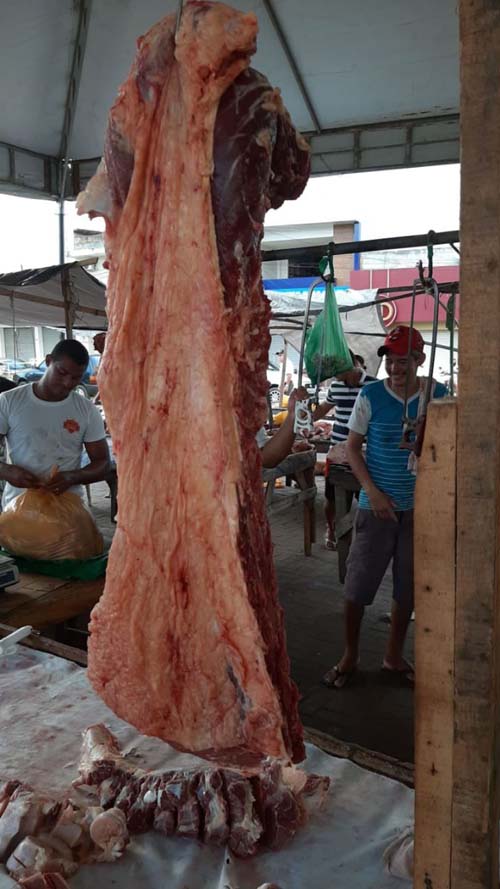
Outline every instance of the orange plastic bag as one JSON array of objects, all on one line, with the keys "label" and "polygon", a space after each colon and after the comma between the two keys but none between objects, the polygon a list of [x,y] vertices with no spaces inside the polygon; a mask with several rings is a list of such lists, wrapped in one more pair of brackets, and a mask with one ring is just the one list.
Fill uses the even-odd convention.
[{"label": "orange plastic bag", "polygon": [[0,545],[11,554],[33,559],[54,561],[63,559],[86,560],[102,554],[104,548],[103,539],[92,517],[77,494],[69,492],[57,495],[41,489],[32,488],[27,490],[9,503],[6,509],[0,516]]}]

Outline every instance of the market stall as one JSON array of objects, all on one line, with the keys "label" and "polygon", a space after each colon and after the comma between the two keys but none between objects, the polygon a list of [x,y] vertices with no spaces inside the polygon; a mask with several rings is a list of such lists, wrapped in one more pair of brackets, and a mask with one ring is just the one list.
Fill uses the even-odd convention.
[{"label": "market stall", "polygon": [[[486,889],[498,883],[498,734],[500,702],[498,688],[498,497],[499,451],[498,442],[500,358],[498,352],[499,305],[498,218],[499,173],[497,160],[500,140],[496,76],[500,47],[500,14],[496,4],[482,0],[459,3],[461,33],[462,265],[461,379],[456,438],[441,428],[435,442],[427,438],[427,475],[433,478],[432,498],[426,501],[421,516],[441,546],[433,548],[422,532],[417,539],[417,557],[429,570],[425,591],[446,594],[450,609],[433,609],[440,619],[433,629],[416,619],[420,640],[420,716],[428,734],[421,736],[437,755],[428,761],[421,750],[417,762],[417,846],[416,885]],[[305,57],[318,65],[309,84],[304,81],[276,14],[270,17],[275,43],[262,48],[266,58],[278,61],[271,75],[275,83],[291,79],[309,115],[317,171],[360,169],[458,160],[458,91],[455,5],[451,3],[416,5],[408,1],[403,4],[355,6],[317,4],[309,7],[310,43],[302,47]],[[23,93],[38,102],[38,91],[32,87],[47,68],[47,41],[41,41],[39,27],[31,29],[30,51],[23,53],[23,81],[14,92],[10,76],[0,78],[9,91],[10,123],[3,135],[4,186],[18,191],[26,187],[65,198],[69,157],[98,156],[102,142],[80,141],[78,148],[71,145],[75,101],[82,78],[85,42],[91,36],[89,4],[82,2],[65,117],[50,114],[38,103],[39,115],[33,115]],[[101,27],[106,14],[140,32],[136,9],[129,18],[117,15],[115,4],[101,5],[94,25],[87,84],[102,83],[102,59],[122,52],[119,39],[109,44],[110,27]],[[11,6],[2,58],[8,72],[19,70],[12,32],[26,36],[26,4]],[[66,84],[59,71],[68,72],[67,42],[61,40],[59,66],[52,66],[59,89],[55,104],[61,110]],[[283,20],[295,24],[295,41],[300,47],[305,30],[302,8],[287,3]],[[90,135],[89,116],[101,134],[104,116],[94,115],[93,98],[82,105],[88,111],[74,131]],[[364,789],[363,809],[369,799],[377,798],[376,817],[361,834],[376,836],[381,823],[379,798],[372,784]],[[433,524],[433,506],[439,489],[450,509]],[[457,456],[457,479],[439,471],[441,449],[447,467]],[[339,56],[344,59],[344,89],[333,89]],[[119,64],[102,106],[106,108],[124,71]],[[64,32],[73,34],[73,4],[65,5]],[[312,90],[326,120],[328,108],[335,118],[323,127],[311,99]],[[328,829],[329,845],[335,844],[348,819],[339,817],[339,832]],[[370,872],[357,837],[354,852],[362,870]],[[36,158],[35,173],[17,163],[25,155]],[[85,179],[84,164],[74,164],[81,184]],[[351,887],[353,880],[344,870],[338,878]],[[428,125],[426,135],[416,143],[414,134]],[[352,66],[353,40],[357,38],[356,65]],[[326,38],[325,21],[338,43]],[[52,35],[53,22],[47,17],[43,24]],[[351,830],[343,847],[353,849]],[[347,808],[353,807],[354,794],[348,793]],[[47,120],[51,132],[35,124]],[[57,3],[50,11],[60,16]]]}]

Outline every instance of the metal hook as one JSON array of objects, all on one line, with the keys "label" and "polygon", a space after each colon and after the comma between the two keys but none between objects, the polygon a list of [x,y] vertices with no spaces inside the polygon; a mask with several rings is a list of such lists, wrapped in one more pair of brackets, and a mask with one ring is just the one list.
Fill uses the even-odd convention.
[{"label": "metal hook", "polygon": [[332,240],[327,247],[327,252],[320,263],[320,275],[326,283],[329,279],[334,285],[334,271],[333,258],[335,250],[335,244]]},{"label": "metal hook", "polygon": [[433,277],[433,250],[435,231],[433,230],[429,230],[428,235],[428,242],[427,246],[428,262],[427,276],[424,275],[424,268],[421,260],[418,261],[417,266],[420,282],[422,286],[427,291],[431,285]]},{"label": "metal hook", "polygon": [[175,34],[176,36],[178,32],[180,27],[181,22],[184,3],[184,0],[178,0],[178,5],[176,23],[175,30]]}]

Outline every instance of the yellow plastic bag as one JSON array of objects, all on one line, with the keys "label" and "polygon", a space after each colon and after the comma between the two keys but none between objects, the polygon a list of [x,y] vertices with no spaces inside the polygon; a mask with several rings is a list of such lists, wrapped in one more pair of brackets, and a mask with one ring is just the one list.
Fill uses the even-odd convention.
[{"label": "yellow plastic bag", "polygon": [[9,503],[6,509],[0,516],[0,545],[10,553],[32,559],[53,561],[65,559],[86,560],[102,554],[104,546],[102,537],[92,517],[77,494],[69,492],[57,495],[41,489],[32,488],[27,490]]}]

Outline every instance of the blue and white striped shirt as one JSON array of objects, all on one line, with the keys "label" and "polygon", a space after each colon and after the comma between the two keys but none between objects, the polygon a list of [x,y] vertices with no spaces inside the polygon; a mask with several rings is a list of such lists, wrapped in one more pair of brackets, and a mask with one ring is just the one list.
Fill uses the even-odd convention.
[{"label": "blue and white striped shirt", "polygon": [[334,418],[331,435],[331,441],[332,445],[345,442],[348,436],[348,424],[357,396],[365,384],[375,381],[375,377],[370,376],[363,370],[361,373],[359,385],[354,387],[350,387],[343,381],[337,380],[333,380],[329,387],[326,399],[327,402],[335,407]]},{"label": "blue and white striped shirt", "polygon": [[[367,468],[374,484],[394,501],[396,511],[412,510],[414,505],[415,477],[408,469],[409,452],[399,448],[403,430],[402,424],[404,407],[404,401],[389,388],[387,379],[366,385],[359,394],[353,409],[349,422],[349,429],[366,437],[367,444],[366,457]],[[417,415],[420,392],[408,399],[408,417],[415,419]],[[359,506],[363,509],[371,509],[369,498],[362,488],[359,499]],[[447,394],[446,386],[436,383],[433,398],[440,398]]]}]

